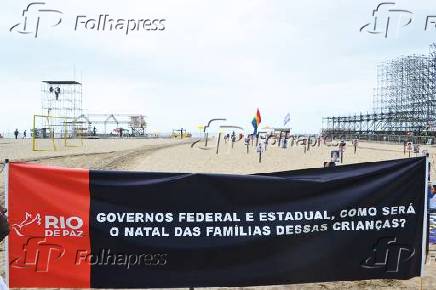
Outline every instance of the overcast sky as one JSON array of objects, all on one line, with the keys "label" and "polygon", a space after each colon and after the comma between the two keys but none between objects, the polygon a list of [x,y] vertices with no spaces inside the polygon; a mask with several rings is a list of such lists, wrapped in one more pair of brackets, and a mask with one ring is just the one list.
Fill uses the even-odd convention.
[{"label": "overcast sky", "polygon": [[[428,52],[430,43],[436,40],[436,29],[424,31],[427,15],[436,15],[436,1],[397,1],[396,8],[411,10],[412,24],[402,27],[409,15],[393,16],[388,38],[358,30],[365,24],[373,22],[372,11],[381,1],[309,0],[300,1],[276,0],[193,0],[55,1],[47,0],[44,8],[63,11],[61,24],[53,28],[57,14],[42,12],[37,38],[32,34],[20,34],[11,26],[23,22],[22,11],[31,2],[20,0],[3,0],[0,13],[0,132],[29,129],[32,125],[32,114],[41,112],[40,81],[45,80],[75,80],[83,82],[84,109],[89,113],[138,113],[148,116],[149,131],[167,131],[177,127],[194,128],[213,117],[226,117],[229,124],[242,126],[251,130],[250,122],[257,108],[261,111],[264,126],[281,126],[286,113],[291,113],[291,126],[295,132],[319,132],[323,116],[372,110],[372,90],[376,83],[376,67],[381,61],[402,55]],[[166,19],[164,31],[134,31],[126,35],[124,31],[94,31],[84,29],[82,24],[75,32],[76,15],[97,18],[101,13],[115,19]]]}]

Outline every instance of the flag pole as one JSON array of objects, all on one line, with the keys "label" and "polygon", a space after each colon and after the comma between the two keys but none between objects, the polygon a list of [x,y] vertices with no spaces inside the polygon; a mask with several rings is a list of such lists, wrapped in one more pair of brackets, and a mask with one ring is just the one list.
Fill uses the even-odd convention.
[{"label": "flag pole", "polygon": [[216,153],[218,156],[220,142],[221,136],[221,132],[219,132],[217,143]]},{"label": "flag pole", "polygon": [[[5,159],[4,162],[4,167],[3,171],[4,177],[4,186],[5,192],[4,207],[7,211],[8,207],[8,203],[9,187],[9,159]],[[4,241],[5,263],[4,262],[5,268],[5,282],[8,287],[9,287],[9,257],[8,236],[6,236]]]},{"label": "flag pole", "polygon": [[427,223],[428,213],[427,215],[428,209],[427,207],[428,203],[427,199],[428,197],[428,193],[429,187],[428,189],[429,177],[429,159],[427,156],[425,159],[426,164],[425,179],[424,201],[423,226],[422,237],[421,261],[421,266],[420,277],[423,277],[424,273],[424,269],[426,253],[427,245]]}]

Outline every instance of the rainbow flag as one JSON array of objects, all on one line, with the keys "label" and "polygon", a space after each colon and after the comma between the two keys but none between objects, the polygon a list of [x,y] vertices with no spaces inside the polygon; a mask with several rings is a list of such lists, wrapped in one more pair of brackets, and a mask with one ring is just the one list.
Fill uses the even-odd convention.
[{"label": "rainbow flag", "polygon": [[252,125],[254,129],[254,133],[253,134],[257,135],[257,130],[259,125],[261,122],[261,117],[259,109],[258,108],[256,114],[253,118],[252,121]]}]

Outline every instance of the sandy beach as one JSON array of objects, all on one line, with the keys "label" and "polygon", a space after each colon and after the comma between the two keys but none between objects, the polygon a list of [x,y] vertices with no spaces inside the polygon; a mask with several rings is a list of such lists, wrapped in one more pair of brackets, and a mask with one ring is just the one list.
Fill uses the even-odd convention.
[{"label": "sandy beach", "polygon": [[[216,139],[209,140],[208,148],[204,146],[204,142],[200,142],[191,148],[191,143],[196,140],[154,139],[129,139],[85,140],[83,146],[69,148],[65,150],[31,152],[31,140],[22,140],[0,139],[0,160],[9,159],[13,161],[25,161],[58,166],[100,169],[171,172],[199,172],[245,174],[281,171],[306,168],[318,168],[323,166],[323,162],[330,159],[330,151],[336,148],[323,145],[312,147],[305,154],[302,146],[295,146],[285,149],[274,146],[268,146],[262,157],[262,163],[259,163],[255,147],[249,147],[249,154],[242,142],[236,142],[233,148],[230,143],[221,142],[218,155],[216,152]],[[352,282],[342,282],[266,287],[226,288],[225,289],[342,289],[436,289],[436,254],[434,254],[425,267],[425,275],[422,279],[416,278],[407,281],[389,280],[379,280]],[[395,159],[408,157],[408,154],[404,155],[402,145],[360,142],[357,152],[355,154],[352,146],[348,144],[344,156],[344,164]],[[433,160],[436,155],[436,147],[424,146],[420,149],[428,150]],[[0,199],[4,200],[3,177],[0,181]],[[436,167],[432,164],[432,176],[436,177]]]}]

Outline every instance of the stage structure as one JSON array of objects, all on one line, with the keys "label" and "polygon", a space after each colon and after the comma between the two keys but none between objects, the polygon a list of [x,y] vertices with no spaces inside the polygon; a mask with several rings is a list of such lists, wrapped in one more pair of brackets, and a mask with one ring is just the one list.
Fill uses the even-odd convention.
[{"label": "stage structure", "polygon": [[323,134],[338,137],[349,137],[377,135],[430,136],[436,136],[436,55],[436,45],[432,44],[428,55],[418,55],[404,56],[384,62],[377,67],[377,86],[374,90],[373,103],[373,112],[359,113],[346,116],[334,116],[323,118]]},{"label": "stage structure", "polygon": [[109,137],[113,136],[130,137],[141,137],[146,136],[147,123],[145,120],[146,116],[139,114],[83,114],[74,119],[74,121],[79,124],[83,124],[83,129],[88,137]]}]

